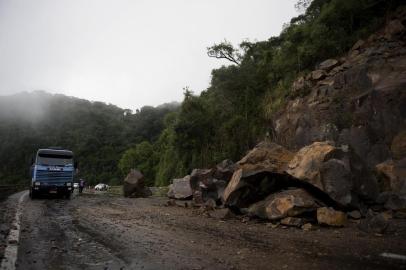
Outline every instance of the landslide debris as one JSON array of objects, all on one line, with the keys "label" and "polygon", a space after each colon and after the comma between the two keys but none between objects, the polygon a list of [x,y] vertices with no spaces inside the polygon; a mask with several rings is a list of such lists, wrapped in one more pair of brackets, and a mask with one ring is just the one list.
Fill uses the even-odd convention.
[{"label": "landslide debris", "polygon": [[[346,55],[336,59],[328,59],[319,64],[315,70],[298,78],[292,85],[294,96],[274,118],[272,142],[262,141],[236,163],[225,161],[213,168],[192,170],[189,182],[195,206],[205,206],[206,202],[218,208],[227,207],[234,213],[280,222],[284,225],[312,229],[312,223],[338,227],[345,226],[349,222],[360,222],[359,228],[367,232],[384,233],[392,217],[405,217],[406,209],[406,91],[406,45],[405,8],[401,8],[389,20],[385,27],[365,40],[358,40]],[[182,181],[182,187],[175,188],[180,181],[175,179],[172,186],[174,194],[187,186],[187,181]],[[387,210],[392,211],[390,216],[383,214]]]}]

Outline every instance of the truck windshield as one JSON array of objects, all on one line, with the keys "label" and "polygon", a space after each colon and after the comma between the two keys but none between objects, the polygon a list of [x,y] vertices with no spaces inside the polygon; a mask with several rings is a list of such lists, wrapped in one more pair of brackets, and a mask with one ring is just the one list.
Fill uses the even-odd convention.
[{"label": "truck windshield", "polygon": [[35,162],[39,165],[43,165],[60,166],[65,166],[69,165],[73,166],[73,157],[68,155],[61,155],[43,154],[39,154],[37,157],[37,162]]}]

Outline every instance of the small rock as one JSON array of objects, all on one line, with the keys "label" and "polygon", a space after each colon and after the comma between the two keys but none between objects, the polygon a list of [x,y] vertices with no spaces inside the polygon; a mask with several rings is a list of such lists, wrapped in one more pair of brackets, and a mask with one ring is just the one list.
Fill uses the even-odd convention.
[{"label": "small rock", "polygon": [[166,206],[176,206],[177,205],[175,200],[173,199],[171,199],[167,201],[165,205]]},{"label": "small rock", "polygon": [[323,207],[317,209],[317,219],[319,224],[322,224],[332,226],[339,226],[337,227],[345,226],[347,222],[347,217],[345,213],[340,211],[337,211],[330,207]]},{"label": "small rock", "polygon": [[0,224],[0,234],[4,234],[4,235],[8,234],[8,232],[10,228],[8,225],[4,224]]},{"label": "small rock", "polygon": [[300,227],[302,226],[304,222],[303,219],[294,217],[287,217],[281,220],[281,224],[289,226]]},{"label": "small rock", "polygon": [[18,244],[18,241],[13,239],[14,240],[9,240],[8,243],[11,244]]},{"label": "small rock", "polygon": [[384,206],[386,209],[395,210],[406,210],[406,195],[391,194],[386,202]]},{"label": "small rock", "polygon": [[230,219],[235,217],[235,214],[227,208],[222,208],[224,209],[217,209],[211,213],[211,217],[218,219]]},{"label": "small rock", "polygon": [[376,233],[381,234],[385,232],[389,225],[388,221],[382,213],[380,214],[374,215],[372,211],[369,211],[365,219],[361,221],[359,225],[359,229],[365,232],[372,233]]},{"label": "small rock", "polygon": [[314,70],[316,71],[311,72],[311,78],[314,80],[320,80],[325,78],[326,76],[326,72],[323,70]]},{"label": "small rock", "polygon": [[250,221],[250,217],[243,217],[241,221],[244,223],[246,223]]},{"label": "small rock", "polygon": [[396,19],[389,22],[385,28],[385,37],[389,39],[405,31],[405,27],[403,25],[401,21]]},{"label": "small rock", "polygon": [[404,211],[394,211],[393,217],[399,219],[406,219],[406,212]]},{"label": "small rock", "polygon": [[350,58],[354,58],[358,55],[360,54],[359,50],[352,50],[349,55]]},{"label": "small rock", "polygon": [[214,199],[210,198],[204,203],[204,206],[206,210],[211,210],[209,211],[215,210],[216,207],[216,203]]},{"label": "small rock", "polygon": [[267,227],[271,227],[273,229],[277,228],[280,224],[281,223],[267,223]]},{"label": "small rock", "polygon": [[313,225],[311,223],[307,223],[303,225],[302,226],[301,228],[306,231],[312,230],[313,229]]},{"label": "small rock", "polygon": [[355,219],[359,219],[361,218],[361,214],[360,211],[356,210],[352,211],[347,213],[347,214],[349,218]]},{"label": "small rock", "polygon": [[328,71],[337,66],[340,63],[335,59],[328,59],[319,64],[319,68],[320,70],[324,70]]},{"label": "small rock", "polygon": [[361,48],[365,43],[363,40],[358,40],[353,46],[351,49],[352,50],[357,50]]},{"label": "small rock", "polygon": [[386,220],[389,220],[393,218],[393,212],[389,210],[382,213],[382,214]]}]

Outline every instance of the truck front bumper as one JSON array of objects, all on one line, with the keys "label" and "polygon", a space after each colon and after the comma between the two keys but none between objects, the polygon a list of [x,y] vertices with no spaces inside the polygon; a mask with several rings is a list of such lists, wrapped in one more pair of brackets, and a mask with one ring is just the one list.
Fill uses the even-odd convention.
[{"label": "truck front bumper", "polygon": [[64,194],[71,193],[73,189],[73,187],[61,186],[48,186],[43,185],[39,186],[36,186],[32,187],[32,192],[39,195],[41,194],[45,195],[46,194]]}]

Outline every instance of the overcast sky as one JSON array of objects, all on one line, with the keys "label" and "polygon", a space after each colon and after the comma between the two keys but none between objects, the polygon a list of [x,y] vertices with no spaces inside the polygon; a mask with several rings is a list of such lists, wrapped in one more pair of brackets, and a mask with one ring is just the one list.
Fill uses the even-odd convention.
[{"label": "overcast sky", "polygon": [[298,15],[293,6],[298,0],[34,0],[0,0],[0,95],[7,95],[23,91],[41,90],[110,103],[126,108],[135,109],[145,105],[158,105],[166,102],[182,100],[182,87],[189,86],[196,94],[209,87],[211,70],[226,63],[207,56],[206,47],[226,39],[236,45],[246,38],[251,41],[267,39],[280,33],[283,23],[289,22],[292,17]]}]

